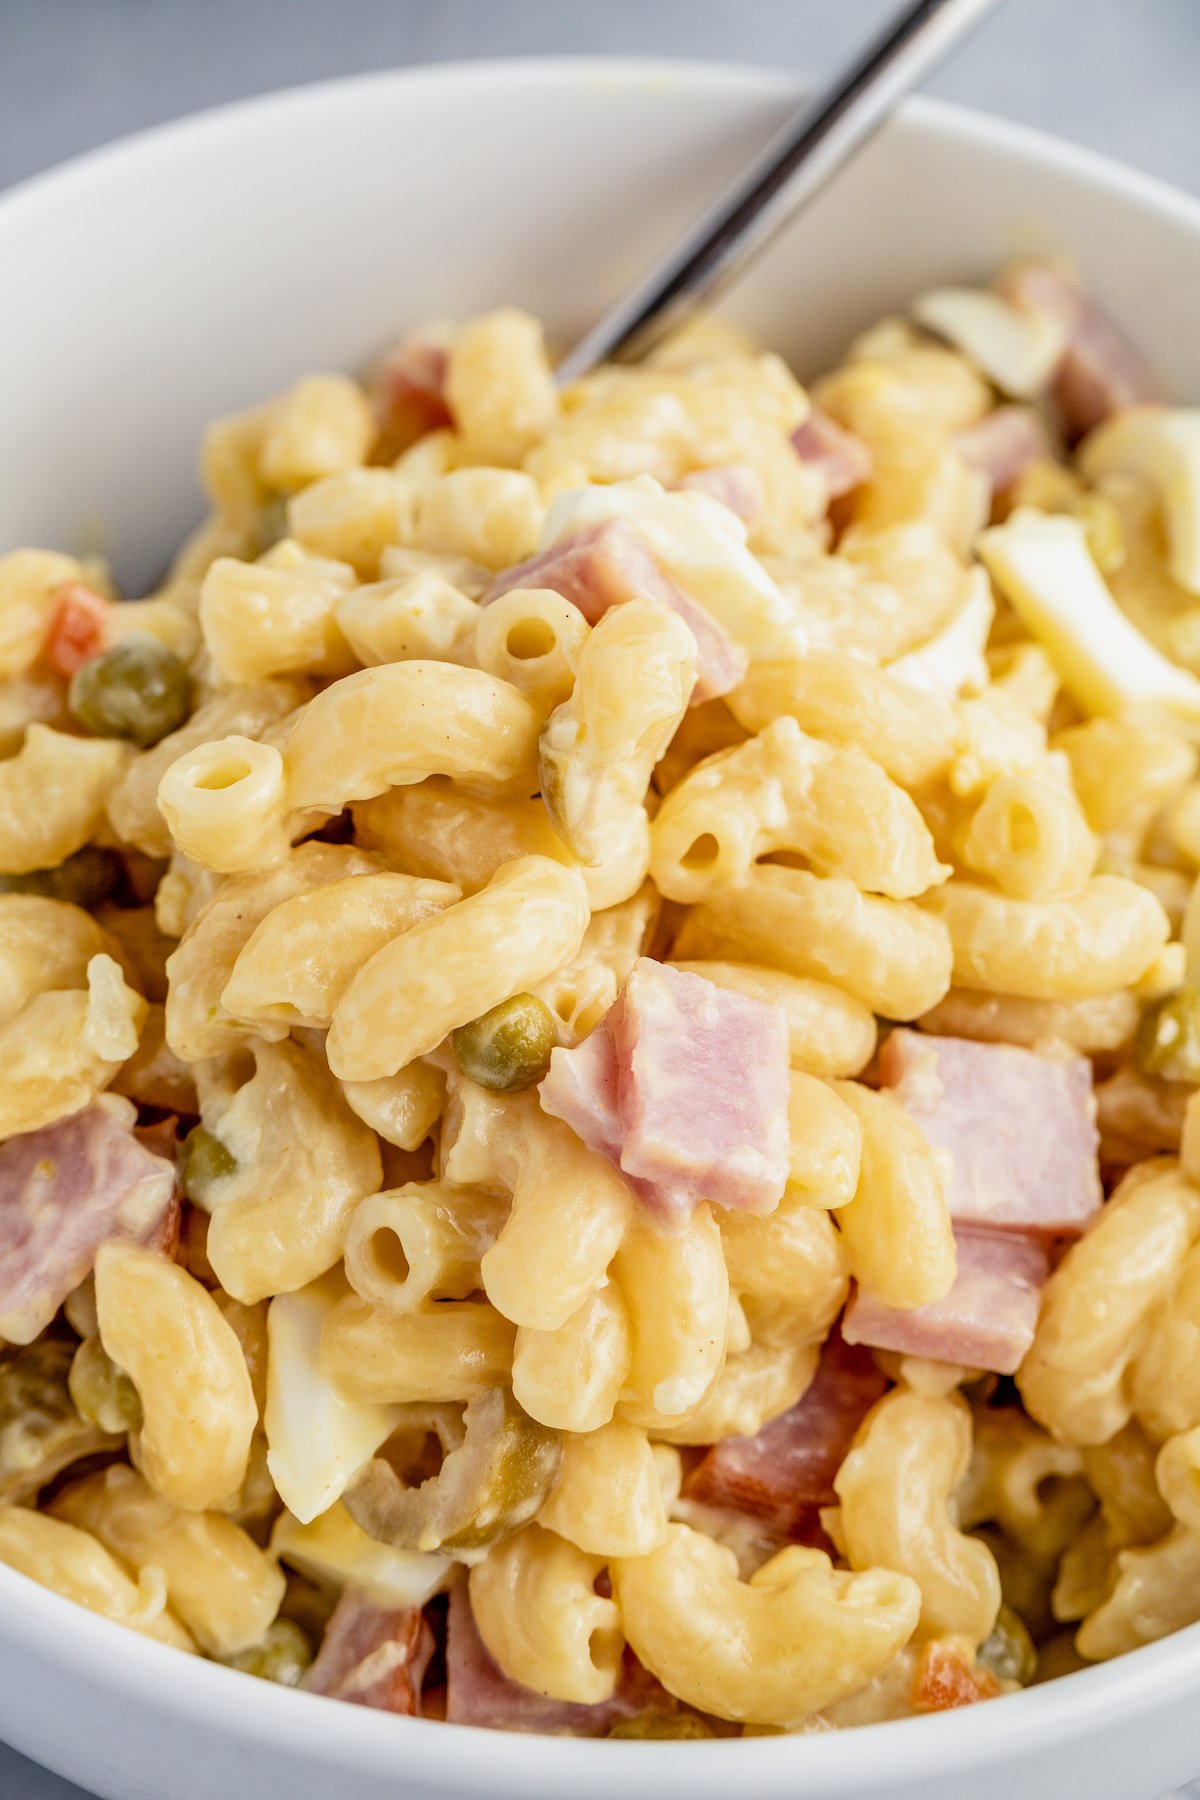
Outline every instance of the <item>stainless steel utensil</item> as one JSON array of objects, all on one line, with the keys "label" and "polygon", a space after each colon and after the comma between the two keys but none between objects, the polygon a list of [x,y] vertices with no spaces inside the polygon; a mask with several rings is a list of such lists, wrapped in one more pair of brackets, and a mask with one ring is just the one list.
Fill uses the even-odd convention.
[{"label": "stainless steel utensil", "polygon": [[830,84],[803,105],[736,181],[669,252],[590,329],[562,359],[557,372],[560,383],[575,380],[605,360],[635,361],[701,303],[730,282],[829,181],[846,160],[885,122],[892,110],[1001,0],[918,0],[904,9]]}]

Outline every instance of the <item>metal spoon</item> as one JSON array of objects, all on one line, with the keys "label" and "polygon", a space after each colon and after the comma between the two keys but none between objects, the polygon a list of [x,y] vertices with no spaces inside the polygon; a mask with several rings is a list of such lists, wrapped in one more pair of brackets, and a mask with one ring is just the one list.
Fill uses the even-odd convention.
[{"label": "metal spoon", "polygon": [[886,120],[896,106],[1001,0],[918,0],[904,9],[826,88],[805,104],[683,238],[576,343],[557,367],[559,383],[574,381],[603,361],[636,361],[705,299],[713,296],[746,267]]}]

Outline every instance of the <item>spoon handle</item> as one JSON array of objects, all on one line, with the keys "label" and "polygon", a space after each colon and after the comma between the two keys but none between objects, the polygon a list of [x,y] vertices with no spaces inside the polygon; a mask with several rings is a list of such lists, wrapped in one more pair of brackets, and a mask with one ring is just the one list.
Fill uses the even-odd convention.
[{"label": "spoon handle", "polygon": [[703,300],[727,284],[825,185],[847,159],[883,124],[894,108],[1000,0],[914,0],[830,84],[802,106],[741,175],[672,249],[633,286],[569,351],[557,368],[560,383],[574,381],[604,360],[635,361]]}]

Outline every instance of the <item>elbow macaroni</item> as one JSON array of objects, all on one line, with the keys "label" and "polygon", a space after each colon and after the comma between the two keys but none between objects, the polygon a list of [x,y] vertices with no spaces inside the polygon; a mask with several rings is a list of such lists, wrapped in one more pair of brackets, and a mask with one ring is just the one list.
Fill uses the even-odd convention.
[{"label": "elbow macaroni", "polygon": [[493,1305],[515,1324],[542,1332],[556,1332],[605,1281],[606,1273],[626,1235],[633,1211],[629,1190],[605,1158],[586,1148],[562,1123],[543,1113],[531,1096],[497,1096],[463,1082],[450,1118],[443,1153],[443,1173],[455,1183],[489,1185],[511,1197],[510,1211],[497,1238],[481,1259],[482,1285]]},{"label": "elbow macaroni", "polygon": [[573,1433],[593,1433],[610,1421],[626,1385],[632,1358],[629,1310],[619,1289],[611,1281],[588,1294],[576,1311],[554,1330],[521,1325],[516,1334],[512,1375],[514,1395],[529,1415],[545,1425]]},{"label": "elbow macaroni", "polygon": [[160,1569],[147,1569],[136,1583],[113,1555],[88,1532],[66,1522],[22,1507],[4,1506],[0,1508],[0,1562],[95,1613],[177,1649],[195,1650],[194,1640],[167,1608],[165,1582]]},{"label": "elbow macaroni", "polygon": [[1105,1443],[1128,1422],[1133,1405],[1126,1378],[1152,1307],[1166,1299],[1182,1271],[1191,1245],[1200,1235],[1200,1193],[1171,1162],[1146,1164],[1128,1174],[1106,1209],[1064,1259],[1047,1284],[1036,1336],[1017,1379],[1030,1413],[1060,1439],[1083,1446]]},{"label": "elbow macaroni", "polygon": [[[686,1227],[670,1236],[641,1221],[630,1224],[613,1269],[631,1318],[631,1354],[625,1394],[619,1410],[622,1418],[646,1428],[674,1424],[696,1407],[716,1381],[724,1359],[729,1310],[729,1283],[718,1225],[708,1204],[701,1204]],[[672,1294],[671,1308],[655,1305],[654,1295]]]},{"label": "elbow macaroni", "polygon": [[594,1584],[604,1562],[535,1523],[491,1550],[486,1560],[470,1570],[470,1602],[480,1637],[503,1672],[511,1679],[552,1699],[580,1704],[596,1704],[613,1696],[625,1645],[614,1600],[597,1595]]},{"label": "elbow macaroni", "polygon": [[136,1463],[151,1488],[180,1507],[195,1510],[218,1508],[232,1496],[245,1474],[258,1413],[241,1344],[210,1294],[196,1280],[159,1253],[111,1242],[97,1255],[96,1297],[100,1339],[106,1353],[129,1377],[137,1391],[143,1415],[134,1450]]},{"label": "elbow macaroni", "polygon": [[[577,954],[588,922],[585,888],[578,873],[542,857],[527,857],[505,865],[484,889],[418,924],[381,947],[358,968],[333,1007],[327,1047],[330,1068],[344,1080],[364,1081],[390,1076],[417,1057],[435,1049],[450,1032],[548,976]],[[503,964],[488,954],[497,943],[506,949]]]},{"label": "elbow macaroni", "polygon": [[834,1571],[824,1553],[795,1546],[779,1551],[746,1582],[740,1581],[733,1553],[685,1525],[671,1525],[665,1544],[647,1556],[615,1564],[614,1588],[625,1633],[640,1658],[678,1698],[720,1717],[771,1725],[793,1725],[864,1685],[906,1642],[916,1625],[920,1599],[916,1584],[904,1574],[878,1569],[856,1574]]},{"label": "elbow macaroni", "polygon": [[530,792],[533,787],[538,714],[519,690],[482,672],[433,661],[415,660],[368,668],[332,684],[302,710],[283,747],[288,808],[336,814],[349,802],[368,800],[392,788],[442,773],[496,794]]},{"label": "elbow macaroni", "polygon": [[321,1333],[320,1368],[343,1397],[355,1404],[384,1405],[466,1401],[508,1381],[512,1364],[514,1328],[488,1304],[471,1301],[448,1302],[419,1311],[401,1311],[375,1306],[351,1294],[331,1310]]},{"label": "elbow macaroni", "polygon": [[162,1572],[169,1605],[206,1653],[220,1658],[234,1655],[260,1641],[276,1617],[286,1584],[279,1568],[237,1524],[215,1512],[186,1511],[155,1491],[136,1472],[115,1466],[68,1488],[54,1503],[55,1516],[92,1533],[109,1551],[139,1573],[153,1568]]},{"label": "elbow macaroni", "polygon": [[852,1568],[863,1570],[881,1566],[911,1577],[922,1595],[919,1629],[925,1636],[961,1635],[976,1647],[992,1630],[1000,1602],[1000,1583],[995,1561],[986,1546],[959,1531],[949,1509],[950,1497],[967,1470],[971,1446],[970,1414],[960,1398],[924,1396],[896,1389],[872,1410],[834,1482],[840,1504],[840,1528]]},{"label": "elbow macaroni", "polygon": [[521,690],[535,704],[547,712],[570,698],[580,657],[588,632],[587,622],[577,607],[552,590],[517,588],[508,592],[479,612],[473,645],[480,667]]},{"label": "elbow macaroni", "polygon": [[[800,978],[815,978],[846,990],[852,997],[882,1016],[900,1020],[918,1017],[942,999],[950,985],[952,961],[950,936],[943,921],[917,903],[866,894],[845,877],[820,877],[806,870],[765,864],[753,869],[741,885],[691,909],[676,941],[676,952],[685,959],[744,959]],[[951,883],[939,893],[948,893],[959,884]]]},{"label": "elbow macaroni", "polygon": [[378,873],[350,877],[280,902],[260,923],[239,954],[221,997],[221,1006],[234,1017],[257,1027],[264,1022],[276,1025],[327,1027],[345,990],[364,963],[386,945],[426,918],[431,918],[462,897],[457,887],[398,874]]},{"label": "elbow macaroni", "polygon": [[966,881],[954,880],[927,897],[923,904],[946,924],[953,947],[954,977],[961,986],[1040,1000],[1061,1001],[1090,998],[1137,982],[1170,936],[1168,921],[1159,902],[1144,888],[1116,876],[1096,875],[1076,891],[1039,900],[1008,897]]},{"label": "elbow macaroni", "polygon": [[89,1105],[112,1081],[124,1063],[135,1054],[148,1010],[145,1000],[128,985],[117,962],[104,950],[88,959],[82,986],[34,993],[17,1012],[0,1027],[0,1053],[6,1076],[0,1093],[0,1141],[47,1126]]},{"label": "elbow macaroni", "polygon": [[1096,848],[1078,799],[1069,789],[1030,773],[1000,776],[991,783],[967,830],[963,847],[963,860],[1012,898],[1035,901],[1075,890],[1089,878],[1096,860]]},{"label": "elbow macaroni", "polygon": [[[936,1705],[943,1677],[986,1696],[996,1655],[1024,1664],[1019,1614],[1047,1671],[1062,1666],[1069,1622],[1085,1660],[1147,1643],[1200,1613],[1200,1067],[1196,604],[1176,578],[1188,511],[1095,450],[1063,458],[995,397],[967,357],[893,320],[857,342],[811,403],[782,363],[723,326],[689,330],[647,361],[557,386],[537,322],[511,309],[414,332],[369,381],[320,373],[209,432],[202,465],[214,511],[147,600],[122,598],[100,562],[17,550],[0,572],[0,1312],[32,1339],[0,1356],[0,1499],[0,1560],[104,1615],[182,1649],[294,1680],[328,1624],[385,1614],[397,1633],[349,1684],[364,1698],[421,1677],[430,1633],[417,1611],[448,1587],[447,1716],[471,1716],[461,1657],[474,1644],[500,1724],[520,1702],[551,1729],[679,1735],[822,1729]],[[1041,1053],[1052,1040],[1092,1060],[1106,1199],[1045,1280],[1016,1398],[964,1364],[980,1292],[1009,1279],[964,1226],[952,1162],[875,1076],[880,1023]],[[55,1165],[95,1118],[178,1166],[178,1189],[145,1241],[134,1241],[108,1164]],[[692,1050],[623,990],[641,956],[683,972],[666,984],[730,1026],[699,1086]],[[851,1293],[907,1315],[923,1355],[844,1345],[837,1321]],[[773,1008],[771,1158],[759,1147],[752,1031],[755,1006]],[[1020,427],[1037,459],[987,512],[986,464]],[[1037,1101],[1014,1123],[1001,1084],[945,1102],[1036,1140]],[[692,1155],[729,1126],[731,1147],[690,1187]],[[44,1229],[47,1170],[67,1195],[61,1229]],[[572,1075],[545,1102],[538,1088],[555,1049]],[[832,1556],[788,1540],[821,1522]],[[971,316],[1012,322],[994,293]],[[1162,408],[1162,441],[1193,425]],[[1116,461],[1128,422],[1103,428]]]},{"label": "elbow macaroni", "polygon": [[556,1484],[539,1515],[539,1522],[586,1553],[608,1559],[648,1554],[666,1539],[668,1521],[662,1485],[652,1446],[642,1431],[621,1421],[614,1421],[590,1432],[568,1436]]},{"label": "elbow macaroni", "polygon": [[401,1312],[413,1311],[428,1300],[465,1299],[481,1286],[480,1261],[502,1226],[502,1209],[496,1197],[434,1181],[376,1194],[357,1203],[346,1237],[344,1256],[347,1277],[355,1291],[367,1302]]},{"label": "elbow macaroni", "polygon": [[74,738],[35,721],[29,725],[18,753],[0,762],[0,874],[18,875],[56,865],[86,844],[101,826],[107,799],[129,758],[125,747],[112,741]]},{"label": "elbow macaroni", "polygon": [[539,741],[539,785],[550,820],[561,839],[584,866],[599,870],[615,859],[623,868],[632,862],[637,875],[618,897],[636,890],[646,873],[650,854],[648,821],[643,804],[652,771],[684,714],[695,680],[695,639],[678,614],[650,602],[630,601],[607,612],[581,646],[572,695],[547,718]]},{"label": "elbow macaroni", "polygon": [[226,1291],[245,1304],[302,1287],[332,1267],[343,1253],[346,1233],[355,1204],[382,1185],[382,1161],[375,1135],[353,1114],[321,1059],[289,1041],[273,1045],[253,1041],[244,1053],[205,1065],[198,1083],[201,1117],[231,1159],[234,1167],[197,1184],[194,1197],[210,1214],[207,1257]]},{"label": "elbow macaroni", "polygon": [[903,900],[921,894],[950,874],[936,859],[927,828],[910,797],[858,751],[832,749],[804,736],[792,718],[780,718],[747,743],[704,760],[667,795],[652,827],[651,876],[665,897],[690,904],[740,884],[761,856],[785,850],[801,857],[820,874],[845,877],[865,891]]},{"label": "elbow macaroni", "polygon": [[937,1160],[917,1126],[887,1092],[874,1093],[853,1083],[840,1083],[836,1089],[861,1127],[861,1158],[858,1185],[853,1199],[840,1209],[838,1221],[852,1275],[866,1291],[888,1305],[911,1310],[946,1296],[954,1282],[957,1266],[954,1239]]}]

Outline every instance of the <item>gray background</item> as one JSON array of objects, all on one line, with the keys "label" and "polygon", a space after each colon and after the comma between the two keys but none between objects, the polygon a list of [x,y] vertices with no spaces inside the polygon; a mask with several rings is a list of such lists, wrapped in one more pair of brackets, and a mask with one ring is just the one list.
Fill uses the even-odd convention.
[{"label": "gray background", "polygon": [[[224,101],[330,75],[450,58],[566,52],[641,53],[759,62],[814,75],[826,70],[889,11],[888,0],[0,0],[0,187],[130,130]],[[1200,0],[1011,0],[931,85],[936,92],[1069,136],[1199,192]],[[0,1746],[0,1795],[5,1800],[87,1800],[80,1791]]]}]

